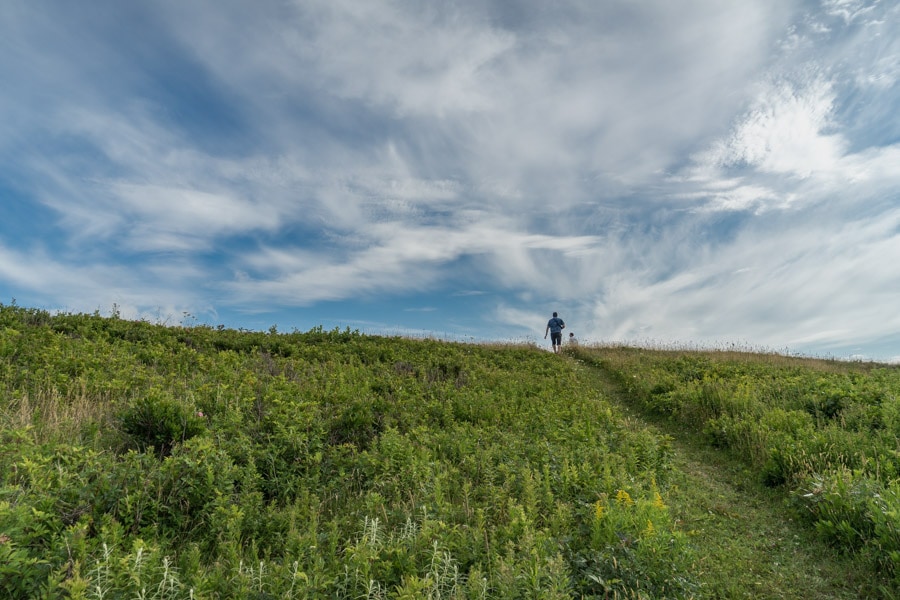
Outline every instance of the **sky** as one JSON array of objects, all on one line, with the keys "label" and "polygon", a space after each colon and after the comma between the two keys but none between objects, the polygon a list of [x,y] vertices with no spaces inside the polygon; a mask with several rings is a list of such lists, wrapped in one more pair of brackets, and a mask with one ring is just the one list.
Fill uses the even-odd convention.
[{"label": "sky", "polygon": [[65,0],[4,0],[0,8],[0,302],[53,311],[98,313],[165,324],[283,331],[347,328],[365,333],[540,344],[551,312],[557,311],[580,341],[676,347],[731,347],[849,359],[900,361],[900,4],[886,0],[683,0],[446,0],[166,0],[69,2]]}]

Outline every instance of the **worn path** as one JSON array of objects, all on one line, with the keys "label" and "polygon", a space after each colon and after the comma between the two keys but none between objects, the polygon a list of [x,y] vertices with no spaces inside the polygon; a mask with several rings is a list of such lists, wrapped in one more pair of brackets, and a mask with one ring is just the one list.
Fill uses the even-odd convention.
[{"label": "worn path", "polygon": [[795,521],[785,502],[784,491],[768,489],[759,484],[743,465],[717,450],[704,445],[699,435],[679,425],[638,410],[611,377],[600,368],[583,365],[587,375],[634,428],[646,428],[670,437],[674,453],[674,472],[664,498],[683,531],[688,533],[698,554],[695,574],[703,583],[702,598],[840,599],[880,597],[862,592],[871,582],[859,581],[851,565],[822,543],[807,524]]}]

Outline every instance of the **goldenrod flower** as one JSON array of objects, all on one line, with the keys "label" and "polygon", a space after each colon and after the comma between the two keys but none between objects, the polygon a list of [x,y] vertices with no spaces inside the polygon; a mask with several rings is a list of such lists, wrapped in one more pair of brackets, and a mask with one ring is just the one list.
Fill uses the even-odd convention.
[{"label": "goldenrod flower", "polygon": [[618,504],[624,504],[629,507],[634,505],[634,502],[630,496],[627,491],[621,489],[617,491],[616,500]]},{"label": "goldenrod flower", "polygon": [[654,499],[652,504],[655,508],[662,509],[666,509],[666,505],[665,505],[659,492],[658,491],[654,493]]}]

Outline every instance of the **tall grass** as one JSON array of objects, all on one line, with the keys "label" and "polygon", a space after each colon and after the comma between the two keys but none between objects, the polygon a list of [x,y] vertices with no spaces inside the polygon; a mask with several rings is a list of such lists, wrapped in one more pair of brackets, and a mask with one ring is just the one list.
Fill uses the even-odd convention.
[{"label": "tall grass", "polygon": [[64,393],[55,388],[37,390],[33,393],[23,392],[17,397],[9,398],[2,421],[5,426],[15,430],[29,430],[35,441],[39,443],[58,441],[81,443],[92,440],[98,429],[105,427],[115,427],[113,416],[113,403],[109,397],[89,393],[83,389],[75,393]]}]

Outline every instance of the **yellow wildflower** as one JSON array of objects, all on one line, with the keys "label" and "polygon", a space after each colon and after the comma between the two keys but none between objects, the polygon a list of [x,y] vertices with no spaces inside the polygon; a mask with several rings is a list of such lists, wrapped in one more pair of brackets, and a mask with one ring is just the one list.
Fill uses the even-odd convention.
[{"label": "yellow wildflower", "polygon": [[656,508],[661,509],[665,509],[666,507],[659,492],[658,491],[654,493],[654,499],[652,505]]},{"label": "yellow wildflower", "polygon": [[617,491],[616,500],[618,504],[624,504],[629,507],[634,505],[634,502],[630,496],[627,491],[621,489]]},{"label": "yellow wildflower", "polygon": [[604,507],[600,500],[595,501],[595,520],[598,521],[602,520],[604,513]]}]

